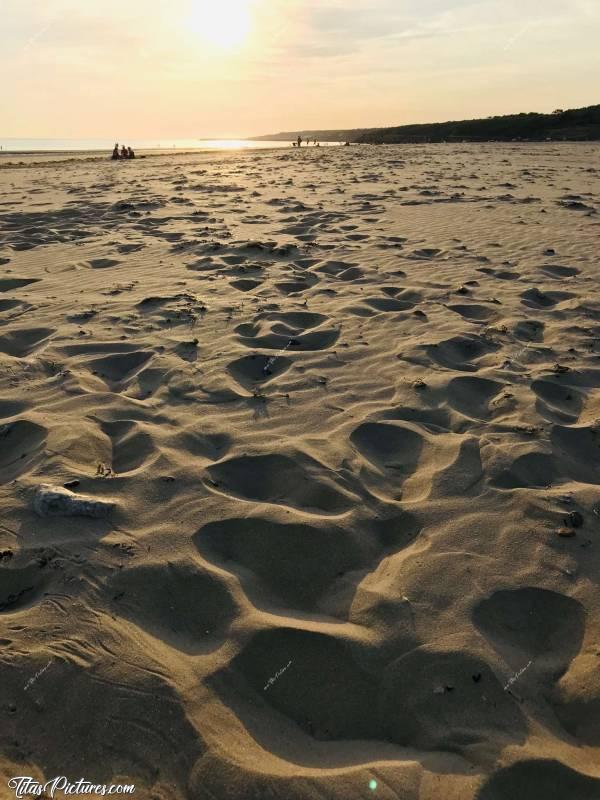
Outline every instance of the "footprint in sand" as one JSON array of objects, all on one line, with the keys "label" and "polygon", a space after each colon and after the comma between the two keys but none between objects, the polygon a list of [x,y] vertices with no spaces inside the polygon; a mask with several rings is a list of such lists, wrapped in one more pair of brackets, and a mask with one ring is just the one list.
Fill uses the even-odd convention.
[{"label": "footprint in sand", "polygon": [[440,366],[450,369],[463,372],[475,372],[480,368],[476,362],[485,356],[498,350],[498,345],[482,337],[474,335],[464,334],[442,341],[436,344],[426,345],[423,348],[431,360]]},{"label": "footprint in sand", "polygon": [[114,475],[129,473],[147,467],[158,458],[159,454],[150,433],[143,424],[132,420],[121,420],[110,422],[101,422],[101,429],[111,440],[112,455],[110,462]]},{"label": "footprint in sand", "polygon": [[423,447],[423,437],[413,429],[397,425],[368,422],[360,425],[350,436],[350,441],[365,458],[373,465],[380,470],[392,472],[398,485],[415,472],[418,465]]},{"label": "footprint in sand", "polygon": [[23,329],[14,329],[0,337],[0,352],[15,358],[24,358],[40,349],[50,338],[57,330],[50,328],[25,328]]},{"label": "footprint in sand", "polygon": [[[205,558],[238,576],[247,595],[257,604],[309,611],[316,611],[323,598],[340,579],[346,586],[349,581],[348,573],[373,569],[387,553],[400,550],[414,539],[417,527],[409,514],[401,514],[387,520],[377,520],[373,526],[375,535],[366,537],[330,523],[317,522],[313,524],[294,522],[281,523],[262,518],[235,518],[207,524],[195,534],[194,541],[199,551]],[[309,581],[297,581],[297,575],[311,573]]]},{"label": "footprint in sand", "polygon": [[[384,739],[384,733],[378,714],[378,681],[362,667],[353,654],[350,644],[341,637],[289,627],[282,627],[256,633],[238,656],[232,660],[229,671],[238,674],[261,700],[300,728],[306,735],[321,741],[368,739]],[[217,676],[217,681],[224,696],[234,689],[229,683],[228,675]]]},{"label": "footprint in sand", "polygon": [[92,269],[106,269],[111,268],[123,263],[122,261],[117,259],[103,258],[88,260],[85,265]]},{"label": "footprint in sand", "polygon": [[469,321],[475,323],[484,324],[498,318],[499,314],[492,308],[477,304],[456,304],[447,306],[448,309],[458,314]]},{"label": "footprint in sand", "polygon": [[114,599],[112,605],[115,612],[129,620],[153,636],[161,639],[177,649],[190,654],[208,653],[218,647],[225,636],[230,623],[239,611],[233,597],[221,578],[192,563],[185,562],[175,563],[169,561],[166,565],[162,562],[154,564],[149,563],[119,571],[109,583],[109,589]]},{"label": "footprint in sand", "polygon": [[521,274],[515,271],[508,270],[504,269],[504,270],[488,268],[478,268],[477,271],[491,276],[497,279],[505,281],[509,281],[518,280],[521,278]]},{"label": "footprint in sand", "polygon": [[240,385],[249,390],[265,385],[286,372],[291,366],[293,361],[283,355],[270,356],[255,354],[234,360],[227,365],[227,369],[232,376]]},{"label": "footprint in sand", "polygon": [[28,420],[20,419],[0,425],[0,484],[5,484],[31,471],[41,462],[48,433],[46,428]]},{"label": "footprint in sand", "polygon": [[567,427],[559,425],[554,425],[551,430],[550,439],[557,462],[561,464],[561,471],[567,479],[595,485],[600,484],[600,430],[595,426]]},{"label": "footprint in sand", "polygon": [[511,458],[508,466],[497,474],[491,476],[490,484],[500,489],[508,490],[522,488],[546,488],[556,482],[560,477],[561,473],[558,465],[552,454],[541,450],[537,444],[528,444],[525,452],[520,453]]},{"label": "footprint in sand", "polygon": [[337,329],[323,327],[330,319],[325,315],[306,312],[283,312],[259,315],[253,323],[245,323],[237,327],[235,331],[244,345],[253,349],[273,349],[278,350],[289,349],[290,353],[297,351],[315,351],[331,347],[339,337],[339,333]]},{"label": "footprint in sand", "polygon": [[26,309],[26,304],[21,301],[14,299],[4,298],[0,298],[0,313],[4,313],[16,309],[21,308]]},{"label": "footprint in sand", "polygon": [[40,279],[30,278],[8,278],[6,279],[0,279],[0,293],[11,291],[40,281]]},{"label": "footprint in sand", "polygon": [[153,352],[140,350],[130,352],[120,353],[116,352],[105,356],[89,360],[85,364],[86,368],[95,375],[101,378],[112,390],[119,391],[127,386],[142,370],[154,356]]},{"label": "footprint in sand", "polygon": [[231,286],[240,291],[244,292],[248,292],[256,289],[261,286],[263,282],[259,280],[247,279],[240,279],[238,280],[231,281]]},{"label": "footprint in sand", "polygon": [[144,248],[145,244],[142,242],[138,243],[129,243],[119,244],[117,247],[118,252],[121,254],[128,254],[138,252]]},{"label": "footprint in sand", "polygon": [[600,745],[600,672],[598,662],[600,655],[600,649],[592,644],[580,652],[571,663],[567,671],[556,684],[549,699],[555,713],[564,728],[570,735],[584,744],[596,747]]},{"label": "footprint in sand", "polygon": [[176,434],[171,441],[174,448],[185,452],[189,452],[192,456],[202,458],[211,461],[219,461],[225,457],[231,448],[232,444],[232,440],[229,435],[220,433],[209,433],[204,430],[195,430],[191,427]]},{"label": "footprint in sand", "polygon": [[364,276],[364,270],[359,267],[356,264],[342,261],[329,260],[321,263],[314,267],[314,272],[319,272],[343,282],[353,282],[360,279]]},{"label": "footprint in sand", "polygon": [[532,288],[520,294],[522,304],[530,308],[542,310],[551,308],[564,301],[576,297],[574,293],[556,291],[544,292],[536,288]]},{"label": "footprint in sand", "polygon": [[246,455],[232,458],[207,468],[208,479],[204,481],[210,489],[249,501],[286,506],[312,514],[340,515],[350,510],[358,498],[342,485],[340,477],[306,454],[298,452],[291,455],[274,454],[251,456]]},{"label": "footprint in sand", "polygon": [[8,400],[0,399],[0,425],[2,425],[2,421],[10,417],[15,416],[21,413],[27,408],[31,407],[31,403],[21,400]]},{"label": "footprint in sand", "polygon": [[580,270],[576,268],[557,265],[546,265],[539,267],[539,270],[548,277],[558,279],[570,278],[580,274]]},{"label": "footprint in sand", "polygon": [[444,256],[444,251],[438,248],[421,248],[416,250],[415,250],[410,254],[406,257],[415,260],[430,260],[437,259]]},{"label": "footprint in sand", "polygon": [[578,421],[585,404],[585,395],[574,388],[560,383],[551,379],[540,379],[532,382],[531,389],[536,394],[536,410],[539,415],[552,422],[569,425],[574,424]]},{"label": "footprint in sand", "polygon": [[513,329],[513,334],[519,341],[540,343],[544,341],[545,324],[539,320],[530,319],[521,321],[516,324]]},{"label": "footprint in sand", "polygon": [[499,590],[480,602],[473,610],[473,622],[508,664],[508,672],[515,672],[530,661],[532,665],[522,680],[553,681],[563,674],[572,660],[580,652],[585,630],[585,610],[579,602],[563,594],[537,587],[526,587],[513,590]]},{"label": "footprint in sand", "polygon": [[[498,753],[510,744],[524,743],[527,733],[526,720],[517,701],[508,694],[488,664],[478,656],[467,651],[440,651],[434,645],[428,645],[413,650],[390,665],[384,674],[380,704],[385,720],[386,731],[392,740],[403,746],[424,750],[441,750],[455,752],[468,752],[473,745],[484,745]],[[480,676],[478,683],[473,680],[472,675]]]},{"label": "footprint in sand", "polygon": [[364,298],[363,303],[370,308],[377,312],[383,313],[407,311],[412,310],[419,300],[413,299],[405,299],[397,296],[395,297],[370,297]]},{"label": "footprint in sand", "polygon": [[319,278],[311,272],[304,272],[300,273],[296,273],[291,279],[277,282],[274,285],[279,292],[285,295],[299,294],[313,287],[319,282]]},{"label": "footprint in sand", "polygon": [[136,305],[136,309],[145,316],[153,317],[162,328],[171,328],[182,325],[191,326],[207,309],[203,302],[193,294],[183,293],[170,296],[152,296],[145,298]]},{"label": "footprint in sand", "polygon": [[492,380],[474,377],[458,377],[452,379],[448,384],[447,390],[448,402],[450,407],[467,417],[482,420],[488,420],[492,415],[490,404],[494,398],[504,390],[505,385]]},{"label": "footprint in sand", "polygon": [[550,759],[526,759],[510,766],[499,768],[484,784],[477,794],[474,800],[531,800],[535,797],[545,800],[596,800],[600,795],[600,779],[579,772],[556,760]]},{"label": "footprint in sand", "polygon": [[44,591],[49,581],[47,574],[42,573],[38,564],[32,564],[22,568],[0,568],[0,615],[11,614],[25,610],[35,604],[43,597]]}]

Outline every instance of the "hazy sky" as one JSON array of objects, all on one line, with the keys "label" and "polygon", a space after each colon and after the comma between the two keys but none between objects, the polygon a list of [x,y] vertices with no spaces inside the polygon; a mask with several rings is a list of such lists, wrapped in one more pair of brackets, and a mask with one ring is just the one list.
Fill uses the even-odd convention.
[{"label": "hazy sky", "polygon": [[241,136],[304,128],[362,127],[485,116],[491,114],[590,105],[600,102],[600,0],[296,0],[0,0],[0,137],[156,137]]}]

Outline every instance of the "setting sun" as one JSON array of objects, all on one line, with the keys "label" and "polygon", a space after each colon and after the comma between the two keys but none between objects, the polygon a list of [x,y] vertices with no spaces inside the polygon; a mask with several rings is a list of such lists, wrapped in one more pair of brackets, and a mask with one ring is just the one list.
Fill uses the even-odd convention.
[{"label": "setting sun", "polygon": [[192,8],[189,22],[192,29],[205,43],[224,50],[230,50],[240,47],[245,42],[252,28],[251,0],[192,0]]}]

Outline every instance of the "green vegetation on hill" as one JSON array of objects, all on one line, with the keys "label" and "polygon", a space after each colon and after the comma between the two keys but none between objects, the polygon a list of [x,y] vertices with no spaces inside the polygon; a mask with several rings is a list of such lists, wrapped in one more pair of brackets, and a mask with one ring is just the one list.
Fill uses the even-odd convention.
[{"label": "green vegetation on hill", "polygon": [[600,104],[589,107],[564,111],[559,109],[551,114],[525,113],[480,119],[427,124],[408,125],[388,128],[372,129],[355,138],[354,142],[379,144],[457,141],[502,141],[525,140],[529,141],[560,140],[576,141],[581,140],[600,140]]},{"label": "green vegetation on hill", "polygon": [[473,141],[506,141],[521,140],[534,141],[555,140],[579,141],[600,140],[600,104],[579,109],[557,110],[551,114],[525,113],[479,119],[426,124],[418,124],[384,128],[369,128],[345,130],[309,130],[285,132],[253,138],[257,141],[295,141],[299,135],[306,141],[375,143],[375,144]]},{"label": "green vegetation on hill", "polygon": [[296,141],[299,134],[304,141],[336,142],[355,141],[361,136],[369,131],[369,129],[354,129],[352,130],[307,130],[287,132],[282,132],[264,136],[252,137],[252,141],[287,141],[292,142]]}]

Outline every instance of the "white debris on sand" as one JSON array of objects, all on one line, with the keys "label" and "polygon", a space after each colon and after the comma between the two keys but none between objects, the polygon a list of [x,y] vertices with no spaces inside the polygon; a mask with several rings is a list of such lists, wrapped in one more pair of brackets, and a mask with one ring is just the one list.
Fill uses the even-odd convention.
[{"label": "white debris on sand", "polygon": [[34,499],[33,508],[39,517],[64,516],[84,516],[98,519],[107,517],[114,507],[115,503],[89,496],[76,494],[60,486],[55,486],[43,483],[37,490]]}]

